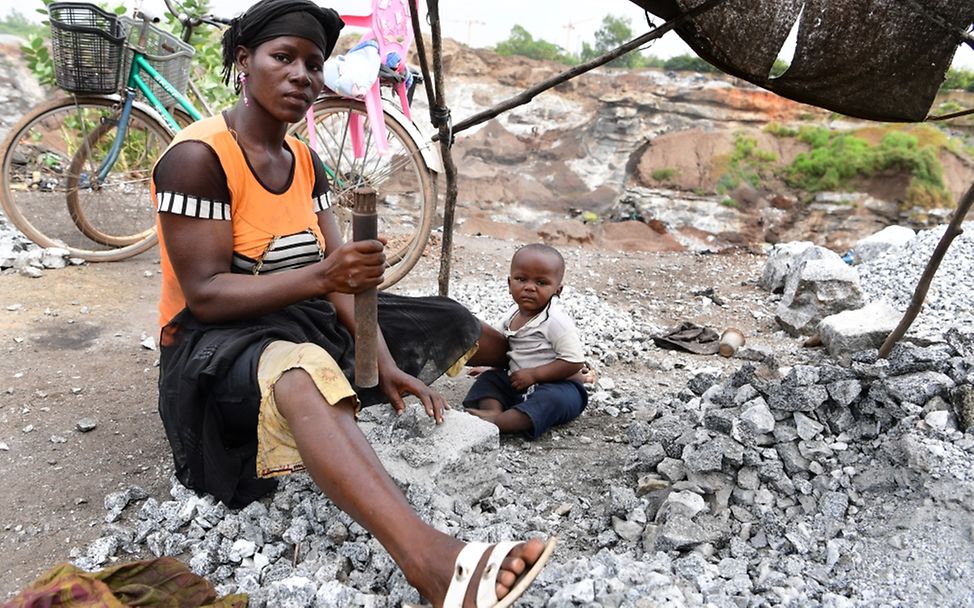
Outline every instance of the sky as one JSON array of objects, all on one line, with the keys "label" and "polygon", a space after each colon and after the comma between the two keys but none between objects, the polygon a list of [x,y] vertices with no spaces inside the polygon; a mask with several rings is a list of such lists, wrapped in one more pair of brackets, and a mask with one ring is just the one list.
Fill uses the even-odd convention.
[{"label": "sky", "polygon": [[[585,2],[578,0],[491,0],[487,2],[476,2],[472,0],[449,0],[439,3],[442,35],[475,47],[491,46],[509,37],[513,25],[521,25],[536,39],[543,39],[558,45],[569,52],[579,53],[583,41],[594,43],[594,35],[606,15],[628,18],[635,36],[648,30],[643,10],[628,0],[603,0],[599,2]],[[670,33],[652,45],[647,53],[663,58],[693,53],[675,34]],[[44,4],[39,0],[0,0],[0,15],[7,15],[13,8],[30,17]],[[247,0],[210,0],[212,13],[230,18],[252,3]],[[371,0],[333,0],[319,4],[331,6],[341,13],[366,13],[371,5]],[[974,70],[974,52],[965,46],[955,55],[954,66]],[[141,0],[148,7],[164,10],[163,0]],[[139,0],[125,0],[125,4],[133,7],[140,4]],[[783,58],[788,59],[786,49]]]}]

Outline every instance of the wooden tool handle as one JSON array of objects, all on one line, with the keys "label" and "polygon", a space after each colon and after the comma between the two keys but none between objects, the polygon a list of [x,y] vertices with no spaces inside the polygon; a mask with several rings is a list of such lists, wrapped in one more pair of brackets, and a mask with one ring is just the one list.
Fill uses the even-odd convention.
[{"label": "wooden tool handle", "polygon": [[[355,385],[365,388],[378,386],[378,374],[377,355],[378,351],[377,288],[371,288],[354,296],[355,306]],[[372,240],[377,238],[376,192],[370,188],[360,188],[353,191],[354,203],[352,221],[353,241]]]}]

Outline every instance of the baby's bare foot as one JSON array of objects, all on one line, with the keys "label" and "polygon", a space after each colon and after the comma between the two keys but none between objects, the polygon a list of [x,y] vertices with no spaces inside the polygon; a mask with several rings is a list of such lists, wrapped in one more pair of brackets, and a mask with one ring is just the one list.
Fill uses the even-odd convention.
[{"label": "baby's bare foot", "polygon": [[488,422],[494,423],[498,413],[490,411],[471,408],[464,410],[470,414],[482,419]]}]

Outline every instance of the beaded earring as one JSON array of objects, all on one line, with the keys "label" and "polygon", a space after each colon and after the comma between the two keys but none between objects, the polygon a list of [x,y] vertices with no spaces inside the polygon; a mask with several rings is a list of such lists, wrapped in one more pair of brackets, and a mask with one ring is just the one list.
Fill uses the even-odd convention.
[{"label": "beaded earring", "polygon": [[244,104],[249,107],[249,99],[247,96],[246,85],[247,77],[246,73],[239,73],[238,76],[238,80],[243,97]]}]

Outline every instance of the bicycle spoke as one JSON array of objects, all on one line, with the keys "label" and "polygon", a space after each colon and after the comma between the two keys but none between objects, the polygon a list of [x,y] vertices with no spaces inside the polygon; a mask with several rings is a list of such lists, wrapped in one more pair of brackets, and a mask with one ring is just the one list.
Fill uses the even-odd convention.
[{"label": "bicycle spoke", "polygon": [[154,212],[149,193],[151,165],[172,138],[169,131],[153,117],[139,110],[133,110],[126,135],[118,156],[102,181],[97,177],[117,134],[118,100],[97,96],[73,96],[56,99],[41,105],[13,128],[4,155],[0,200],[9,219],[26,235],[41,246],[64,246],[76,256],[95,261],[124,259],[155,245]]},{"label": "bicycle spoke", "polygon": [[[387,120],[386,124],[389,153],[383,156],[378,151],[375,137],[364,106],[360,101],[337,99],[319,102],[315,109],[316,152],[329,173],[333,205],[343,236],[350,234],[351,191],[364,185],[375,189],[378,195],[379,232],[387,238],[386,256],[389,267],[383,287],[390,285],[403,276],[418,260],[429,233],[435,206],[435,193],[432,177],[418,146],[403,127]],[[362,148],[356,157],[351,135],[352,114],[362,121],[363,135]],[[306,123],[299,123],[292,130],[299,135],[307,130]]]}]

